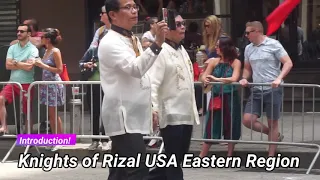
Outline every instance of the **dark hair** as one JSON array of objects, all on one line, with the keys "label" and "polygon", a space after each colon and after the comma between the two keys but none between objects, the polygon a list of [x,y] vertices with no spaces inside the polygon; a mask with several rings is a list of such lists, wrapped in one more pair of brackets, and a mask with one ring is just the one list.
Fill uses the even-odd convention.
[{"label": "dark hair", "polygon": [[27,28],[27,32],[31,32],[31,28],[30,25],[26,24],[21,24],[17,27],[24,26],[28,27]]},{"label": "dark hair", "polygon": [[48,29],[43,30],[44,34],[43,37],[45,38],[49,38],[51,42],[52,45],[56,45],[59,44],[62,39],[60,32],[58,29],[50,28],[46,28]]},{"label": "dark hair", "polygon": [[198,24],[196,22],[192,22],[189,24],[188,31],[191,32],[197,32],[198,30]]},{"label": "dark hair", "polygon": [[145,20],[144,28],[144,32],[151,30],[150,29],[150,25],[152,25],[152,24],[156,22],[154,21],[158,19],[158,17],[147,17]]},{"label": "dark hair", "polygon": [[119,0],[106,0],[105,2],[105,6],[107,15],[110,22],[111,24],[112,22],[112,20],[109,15],[109,12],[112,11],[118,12],[120,9],[120,4]]},{"label": "dark hair", "polygon": [[39,27],[38,22],[36,19],[32,18],[31,19],[27,19],[27,21],[31,21],[27,24],[30,25],[33,29],[35,31],[39,31]]},{"label": "dark hair", "polygon": [[238,54],[235,46],[234,43],[230,37],[226,36],[219,38],[219,48],[224,57],[225,60],[230,62],[231,64],[238,56]]}]

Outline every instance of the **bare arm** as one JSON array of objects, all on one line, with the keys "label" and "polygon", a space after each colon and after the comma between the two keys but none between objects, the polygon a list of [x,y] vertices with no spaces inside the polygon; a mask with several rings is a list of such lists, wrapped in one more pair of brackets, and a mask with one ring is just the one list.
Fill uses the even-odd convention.
[{"label": "bare arm", "polygon": [[38,48],[40,48],[42,44],[41,43],[41,37],[30,37],[29,39],[31,43],[37,47]]},{"label": "bare arm", "polygon": [[250,63],[247,61],[245,61],[244,66],[243,72],[242,79],[249,79],[247,78],[251,77],[252,71]]},{"label": "bare arm", "polygon": [[232,76],[227,78],[217,78],[217,81],[225,83],[229,83],[236,82],[239,80],[241,68],[241,64],[240,60],[236,59],[232,64],[233,72]]},{"label": "bare arm", "polygon": [[7,59],[6,62],[6,69],[9,70],[16,70],[19,68],[15,65],[14,65],[13,61],[15,61],[13,59]]},{"label": "bare arm", "polygon": [[213,70],[217,63],[217,59],[211,59],[209,62],[209,63],[206,69],[199,79],[201,80],[199,81],[205,82],[207,76],[211,74]]},{"label": "bare arm", "polygon": [[286,77],[286,76],[290,71],[292,69],[293,65],[292,61],[288,55],[286,56],[285,56],[281,58],[280,59],[280,60],[283,65],[283,66],[282,70],[277,79],[281,80]]},{"label": "bare arm", "polygon": [[37,61],[36,65],[43,69],[47,70],[51,72],[59,74],[62,73],[63,69],[61,54],[60,50],[59,49],[55,49],[54,51],[53,49],[53,56],[56,66],[57,67],[52,67],[48,65],[41,62],[41,60],[39,61]]}]

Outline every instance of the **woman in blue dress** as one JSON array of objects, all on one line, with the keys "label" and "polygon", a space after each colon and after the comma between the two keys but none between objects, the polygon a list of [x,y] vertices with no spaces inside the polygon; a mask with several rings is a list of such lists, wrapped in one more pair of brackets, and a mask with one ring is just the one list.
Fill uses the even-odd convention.
[{"label": "woman in blue dress", "polygon": [[[36,60],[35,65],[43,69],[42,78],[43,81],[62,81],[59,75],[63,70],[63,65],[60,50],[56,46],[62,40],[59,30],[51,28],[46,28],[42,37],[42,44],[46,46],[46,51],[44,55],[42,60]],[[50,122],[50,126],[53,134],[62,134],[62,123],[61,119],[57,113],[57,106],[61,106],[65,104],[64,89],[64,84],[50,84],[48,85],[40,85],[40,98],[39,100],[41,104],[48,106],[48,118]],[[50,147],[54,150],[58,150],[58,146],[54,147]]]}]

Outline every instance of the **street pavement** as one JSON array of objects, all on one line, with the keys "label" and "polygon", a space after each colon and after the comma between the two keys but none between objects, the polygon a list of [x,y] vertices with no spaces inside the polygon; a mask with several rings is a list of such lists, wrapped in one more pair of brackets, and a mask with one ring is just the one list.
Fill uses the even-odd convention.
[{"label": "street pavement", "polygon": [[[17,163],[13,162],[8,162],[3,164],[0,163],[0,170],[1,168],[0,179],[3,180],[55,180],[59,179],[70,180],[106,180],[108,175],[108,168],[101,168],[99,164],[98,164],[97,168],[82,168],[80,164],[77,168],[71,169],[54,169],[49,172],[45,172],[40,169],[32,168],[17,169]],[[203,180],[216,180],[214,179],[225,180],[237,179],[246,180],[320,180],[320,176],[314,175],[306,175],[301,173],[304,173],[300,171],[294,172],[281,172],[269,173],[249,170],[241,169],[216,169],[208,168],[206,169],[202,168],[200,169],[183,169],[184,173],[185,180],[192,180],[196,179]]]}]

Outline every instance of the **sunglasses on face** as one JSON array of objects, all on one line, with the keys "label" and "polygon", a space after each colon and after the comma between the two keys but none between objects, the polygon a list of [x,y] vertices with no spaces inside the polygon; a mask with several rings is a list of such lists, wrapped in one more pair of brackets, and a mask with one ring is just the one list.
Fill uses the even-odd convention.
[{"label": "sunglasses on face", "polygon": [[182,25],[185,26],[185,22],[183,21],[181,22],[176,22],[176,27],[181,27]]},{"label": "sunglasses on face", "polygon": [[20,30],[15,31],[18,33],[23,33],[28,31]]},{"label": "sunglasses on face", "polygon": [[256,31],[254,30],[250,31],[246,31],[245,34],[246,35],[248,36],[250,33]]}]

